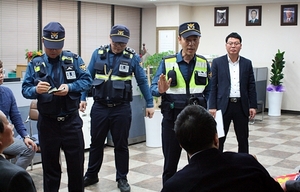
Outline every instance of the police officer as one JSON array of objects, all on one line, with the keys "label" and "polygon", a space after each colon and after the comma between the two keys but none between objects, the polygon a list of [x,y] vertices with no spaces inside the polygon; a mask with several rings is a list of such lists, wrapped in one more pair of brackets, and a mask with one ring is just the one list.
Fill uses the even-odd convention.
[{"label": "police officer", "polygon": [[[94,102],[91,111],[91,141],[88,168],[84,178],[84,185],[88,186],[99,182],[98,173],[102,164],[103,158],[103,150],[106,137],[110,130],[115,148],[116,180],[121,192],[130,192],[130,187],[127,180],[127,176],[129,169],[129,162],[128,139],[132,116],[130,103],[132,100],[132,84],[131,79],[134,74],[140,89],[146,101],[146,116],[152,118],[154,111],[152,98],[145,73],[143,69],[140,65],[140,58],[133,49],[126,47],[130,36],[130,31],[125,25],[116,25],[112,27],[110,34],[110,44],[101,46],[93,52],[88,68],[91,74],[94,78],[92,92]],[[84,111],[86,106],[85,95],[83,95],[80,109]]]},{"label": "police officer", "polygon": [[163,181],[163,184],[176,173],[181,153],[181,148],[176,138],[174,130],[174,123],[178,115],[186,105],[201,105],[207,108],[207,101],[210,89],[209,82],[210,67],[206,59],[202,56],[196,54],[200,40],[201,33],[199,24],[196,22],[188,22],[180,25],[179,28],[179,32],[178,41],[182,47],[181,51],[175,55],[165,57],[161,62],[151,84],[151,91],[153,96],[162,96],[161,111],[163,115],[162,126],[162,148],[164,156],[164,168],[162,177]]},{"label": "police officer", "polygon": [[68,176],[69,181],[68,186],[69,191],[84,191],[83,179],[84,153],[84,143],[82,129],[83,123],[78,112],[80,100],[81,92],[88,90],[92,81],[90,74],[86,71],[86,67],[81,57],[68,51],[62,51],[65,37],[65,31],[63,26],[57,22],[51,22],[43,28],[43,40],[45,52],[42,56],[34,58],[28,65],[22,86],[22,93],[25,98],[38,100],[37,106],[39,111],[39,116],[37,124],[39,140],[41,151],[43,174],[43,184],[45,192],[49,192],[58,191],[60,186],[61,172],[60,159],[60,149],[64,151],[66,159]]}]

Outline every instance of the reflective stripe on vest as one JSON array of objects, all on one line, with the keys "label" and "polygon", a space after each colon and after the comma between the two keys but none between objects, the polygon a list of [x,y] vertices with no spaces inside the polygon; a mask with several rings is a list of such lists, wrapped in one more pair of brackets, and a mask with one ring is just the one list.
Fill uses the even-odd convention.
[{"label": "reflective stripe on vest", "polygon": [[[165,62],[166,74],[174,68],[175,72],[176,72],[177,84],[175,87],[171,87],[165,92],[168,94],[186,94],[186,84],[178,65],[176,61],[176,57],[172,57],[174,58],[169,58],[165,59]],[[195,82],[195,71],[202,71],[206,73],[207,75],[207,64],[206,60],[196,56],[196,63],[194,69],[192,73],[192,78],[191,76],[189,84],[190,90],[190,94],[202,93],[204,91],[205,87],[208,83],[208,79],[206,79],[206,85],[196,85]],[[167,77],[166,75],[166,78],[168,81]]]},{"label": "reflective stripe on vest", "polygon": [[[111,78],[112,81],[118,80],[123,81],[128,81],[132,79],[132,75],[125,77],[123,77],[112,75]],[[109,79],[109,75],[97,74],[95,74],[95,79],[101,79],[107,81]]]}]

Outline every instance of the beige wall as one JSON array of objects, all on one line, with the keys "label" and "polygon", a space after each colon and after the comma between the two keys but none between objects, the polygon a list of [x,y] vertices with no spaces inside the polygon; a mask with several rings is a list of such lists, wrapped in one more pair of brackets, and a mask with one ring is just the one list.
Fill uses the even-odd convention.
[{"label": "beige wall", "polygon": [[[221,55],[226,54],[225,45],[225,38],[229,33],[234,31],[239,33],[243,39],[243,46],[240,54],[252,60],[254,67],[266,67],[270,68],[274,56],[278,49],[285,52],[286,67],[284,69],[285,76],[283,80],[283,84],[286,89],[283,96],[282,110],[300,111],[300,102],[297,102],[300,95],[300,91],[298,82],[300,78],[300,71],[299,67],[300,63],[300,52],[298,48],[300,44],[300,30],[299,13],[298,16],[298,26],[280,26],[280,18],[281,4],[255,4],[262,6],[262,26],[245,26],[246,16],[246,5],[229,5],[229,26],[214,26],[214,6],[206,6],[202,7],[198,6],[192,7],[180,5],[168,6],[160,6],[156,9],[144,9],[144,13],[147,13],[147,17],[143,17],[143,23],[153,23],[153,20],[156,20],[156,27],[177,26],[181,23],[188,21],[196,21],[200,23],[202,35],[198,53],[204,55]],[[147,28],[147,36],[145,36],[145,26],[143,26],[143,35],[142,40],[148,42],[147,47],[150,53],[155,53],[156,41],[155,28]],[[176,17],[180,15],[181,18]],[[300,7],[299,3],[296,4]]]}]

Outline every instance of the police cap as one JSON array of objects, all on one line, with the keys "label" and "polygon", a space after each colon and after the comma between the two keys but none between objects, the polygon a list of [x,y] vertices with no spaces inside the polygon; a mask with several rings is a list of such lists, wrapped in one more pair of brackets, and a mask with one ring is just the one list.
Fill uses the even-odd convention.
[{"label": "police cap", "polygon": [[113,42],[121,43],[125,43],[127,44],[130,37],[130,33],[129,29],[126,26],[118,24],[118,25],[113,26],[110,33],[110,36]]},{"label": "police cap", "polygon": [[43,30],[43,34],[44,46],[49,49],[62,49],[64,45],[65,34],[65,30],[63,26],[60,23],[56,22],[50,22],[45,26]]},{"label": "police cap", "polygon": [[188,22],[181,24],[179,27],[179,35],[183,37],[184,38],[186,38],[193,35],[199,36],[201,37],[200,27],[198,23],[196,22]]}]

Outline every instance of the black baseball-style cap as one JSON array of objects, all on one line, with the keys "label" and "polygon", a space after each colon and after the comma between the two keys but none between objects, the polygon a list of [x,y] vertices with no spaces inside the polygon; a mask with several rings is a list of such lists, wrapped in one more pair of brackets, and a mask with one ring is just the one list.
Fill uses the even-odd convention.
[{"label": "black baseball-style cap", "polygon": [[49,49],[62,49],[64,45],[65,34],[65,30],[63,26],[60,23],[56,22],[50,22],[44,27],[43,32],[44,46]]},{"label": "black baseball-style cap", "polygon": [[118,24],[120,25],[116,25],[112,27],[110,34],[110,36],[113,42],[124,43],[126,43],[127,44],[130,37],[130,32],[128,28],[126,26],[122,25]]},{"label": "black baseball-style cap", "polygon": [[179,27],[179,35],[180,35],[184,38],[186,38],[193,35],[199,36],[201,37],[200,27],[198,23],[196,22],[188,22],[181,24]]}]

